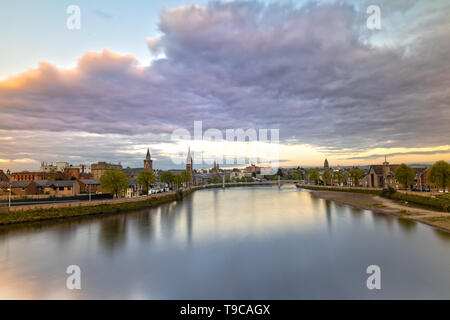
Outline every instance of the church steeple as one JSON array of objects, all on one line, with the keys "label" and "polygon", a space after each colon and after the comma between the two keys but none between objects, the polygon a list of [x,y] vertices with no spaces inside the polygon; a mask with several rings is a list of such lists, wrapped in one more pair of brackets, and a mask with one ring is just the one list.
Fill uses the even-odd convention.
[{"label": "church steeple", "polygon": [[190,145],[189,147],[186,161],[186,164],[191,164],[192,166],[192,162],[193,162],[190,150]]},{"label": "church steeple", "polygon": [[325,159],[324,164],[324,169],[328,171],[329,169],[329,164],[327,159]]},{"label": "church steeple", "polygon": [[146,159],[144,161],[144,168],[148,170],[152,170],[152,161],[151,156],[149,151],[149,147],[147,150]]}]

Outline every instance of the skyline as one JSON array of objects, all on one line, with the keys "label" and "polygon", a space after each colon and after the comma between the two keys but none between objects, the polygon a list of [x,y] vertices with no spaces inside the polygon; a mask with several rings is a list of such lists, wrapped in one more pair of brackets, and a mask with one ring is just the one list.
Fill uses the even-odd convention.
[{"label": "skyline", "polygon": [[[20,8],[19,1],[6,1],[1,34],[6,49],[0,55],[0,169],[22,170],[38,167],[41,161],[97,162],[106,160],[132,167],[140,164],[148,146],[152,150],[155,166],[164,169],[175,167],[170,160],[171,153],[186,150],[188,142],[170,141],[170,133],[177,128],[192,130],[194,121],[202,120],[206,129],[269,128],[280,129],[280,166],[319,166],[325,158],[336,165],[366,165],[380,162],[386,154],[392,163],[428,163],[440,160],[450,160],[450,67],[447,62],[450,55],[450,44],[445,41],[450,35],[446,14],[450,7],[445,1],[405,1],[400,4],[380,0],[382,28],[376,31],[367,29],[365,23],[368,16],[365,11],[371,1],[355,2],[322,1],[319,5],[309,1],[287,2],[236,1],[218,2],[196,1],[194,6],[184,5],[190,1],[137,2],[133,7],[120,3],[78,1],[82,19],[80,30],[68,30],[65,24],[69,2],[32,4],[19,22],[10,20]],[[212,152],[221,147],[210,142],[205,150]]]}]

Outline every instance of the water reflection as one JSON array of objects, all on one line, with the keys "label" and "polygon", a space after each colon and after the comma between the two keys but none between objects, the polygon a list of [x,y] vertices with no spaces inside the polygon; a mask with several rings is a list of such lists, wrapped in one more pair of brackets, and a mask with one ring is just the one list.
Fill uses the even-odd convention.
[{"label": "water reflection", "polygon": [[417,228],[417,222],[401,218],[397,219],[398,224],[406,233],[410,233],[411,232],[415,229]]},{"label": "water reflection", "polygon": [[105,252],[112,253],[116,250],[124,245],[126,239],[127,231],[127,220],[125,215],[121,215],[123,216],[111,217],[106,219],[100,223],[99,237],[99,241],[104,249]]},{"label": "water reflection", "polygon": [[[72,220],[63,223],[35,224],[21,230],[16,227],[0,230],[0,297],[71,298],[65,288],[65,268],[71,264],[79,264],[89,284],[79,293],[81,298],[233,299],[368,298],[450,298],[450,280],[447,276],[450,269],[450,234],[424,225],[312,197],[309,193],[289,186],[218,189],[197,191],[180,202],[168,203],[155,208],[132,213]],[[383,279],[383,291],[369,292],[365,287],[366,269],[369,264],[382,265]]]},{"label": "water reflection", "polygon": [[332,220],[331,205],[331,201],[327,200],[325,200],[326,217],[327,221],[328,232],[331,233],[332,225]]}]

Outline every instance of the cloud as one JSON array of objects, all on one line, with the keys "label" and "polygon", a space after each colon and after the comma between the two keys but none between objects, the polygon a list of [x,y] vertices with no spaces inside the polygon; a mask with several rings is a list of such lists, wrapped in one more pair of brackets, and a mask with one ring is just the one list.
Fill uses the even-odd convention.
[{"label": "cloud", "polygon": [[[42,63],[37,67],[0,83],[0,131],[14,130],[15,149],[25,153],[27,144],[20,131],[33,132],[33,136],[56,141],[74,133],[88,133],[104,136],[115,135],[122,147],[148,134],[166,136],[179,126],[192,130],[193,120],[202,120],[204,128],[280,128],[280,139],[288,143],[310,144],[327,153],[338,153],[349,149],[353,153],[378,148],[441,146],[450,140],[450,71],[447,62],[450,56],[450,30],[445,12],[445,2],[411,1],[394,4],[390,1],[381,1],[384,29],[377,34],[365,29],[365,5],[308,3],[302,6],[290,4],[264,4],[256,1],[213,2],[203,6],[192,5],[166,9],[161,12],[159,26],[162,36],[148,40],[149,49],[156,57],[163,52],[163,57],[144,67],[131,55],[121,55],[105,49],[101,52],[88,52],[80,58],[75,69],[61,69],[49,63]],[[71,146],[78,148],[80,156],[87,147],[97,149],[98,140],[71,141]],[[51,154],[62,156],[56,143],[48,146]],[[0,158],[8,158],[13,154],[1,148]],[[401,41],[411,34],[414,30],[414,40]],[[104,152],[103,156],[115,156]]]},{"label": "cloud", "polygon": [[439,150],[421,151],[399,152],[394,152],[383,154],[373,154],[365,156],[358,156],[346,158],[346,160],[360,160],[373,159],[377,159],[385,157],[405,156],[406,155],[437,155],[448,154],[450,153],[450,149],[445,149],[447,150]]}]

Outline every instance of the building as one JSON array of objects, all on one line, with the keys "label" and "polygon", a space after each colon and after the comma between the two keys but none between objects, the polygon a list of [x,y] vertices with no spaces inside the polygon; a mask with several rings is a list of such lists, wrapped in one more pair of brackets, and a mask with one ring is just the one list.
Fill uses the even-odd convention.
[{"label": "building", "polygon": [[144,161],[144,168],[151,171],[153,170],[152,163],[153,162],[151,158],[151,156],[149,150],[150,149],[147,149],[147,153],[146,158]]},{"label": "building", "polygon": [[21,172],[16,172],[11,174],[11,181],[18,181],[16,182],[25,181],[48,180],[63,180],[65,175],[61,172],[33,172],[23,171]]},{"label": "building", "polygon": [[142,170],[148,170],[145,168],[124,168],[126,169],[122,169],[122,172],[126,174],[131,178],[136,179]]},{"label": "building", "polygon": [[[29,195],[33,195],[38,194],[38,189],[36,183],[33,181],[21,181],[19,182],[11,182],[11,195],[24,195],[22,196]],[[9,193],[9,183],[7,182],[0,182],[0,195],[8,195]]]},{"label": "building", "polygon": [[195,183],[195,179],[193,167],[193,159],[191,155],[190,148],[189,146],[186,162],[186,171],[190,173],[191,177],[191,179],[190,183],[196,184]]},{"label": "building", "polygon": [[63,172],[65,168],[69,167],[69,163],[67,162],[56,162],[55,166],[53,163],[51,163],[41,162],[40,171],[41,172]]},{"label": "building", "polygon": [[105,171],[111,169],[122,170],[122,167],[120,163],[118,164],[112,164],[104,162],[99,162],[95,164],[92,164],[91,167],[91,172],[94,180],[99,180]]},{"label": "building", "polygon": [[86,175],[91,173],[91,167],[90,165],[80,164],[78,165],[69,165],[68,167],[70,168],[79,169],[79,171],[81,175]]},{"label": "building", "polygon": [[80,193],[88,193],[95,194],[100,191],[100,184],[99,180],[89,179],[80,179],[78,180],[80,187]]},{"label": "building", "polygon": [[259,173],[260,173],[261,168],[255,165],[256,164],[250,164],[252,165],[248,166],[243,170],[247,173],[253,173],[251,174],[256,173],[254,174]]},{"label": "building", "polygon": [[398,183],[394,177],[394,170],[400,165],[390,165],[387,161],[385,156],[385,160],[382,165],[371,165],[369,169],[368,173],[364,180],[363,184],[371,188],[384,188],[391,187],[398,188]]},{"label": "building", "polygon": [[39,180],[34,182],[37,186],[38,194],[44,194],[56,196],[75,196],[80,194],[80,183],[76,180]]},{"label": "building", "polygon": [[0,170],[0,182],[9,182],[9,177],[5,172],[4,174],[3,170]]},{"label": "building", "polygon": [[275,175],[277,171],[277,169],[272,167],[261,167],[260,170],[260,174],[263,175]]},{"label": "building", "polygon": [[121,170],[122,172],[126,174],[132,179],[136,179],[140,173],[141,171],[146,170],[153,171],[152,161],[149,149],[147,149],[147,153],[146,158],[142,161],[144,161],[144,167],[142,168],[132,168],[128,167],[124,169]]},{"label": "building", "polygon": [[422,191],[434,191],[438,190],[437,186],[429,180],[429,171],[432,167],[428,168],[414,168],[416,172],[415,186],[413,187],[415,188]]},{"label": "building", "polygon": [[324,169],[325,171],[329,171],[329,164],[327,159],[325,159],[324,164]]}]

